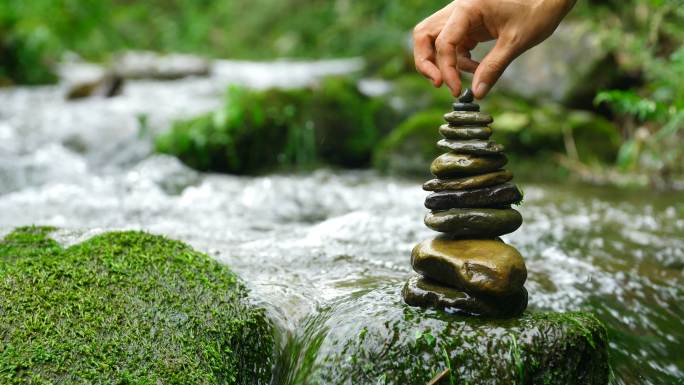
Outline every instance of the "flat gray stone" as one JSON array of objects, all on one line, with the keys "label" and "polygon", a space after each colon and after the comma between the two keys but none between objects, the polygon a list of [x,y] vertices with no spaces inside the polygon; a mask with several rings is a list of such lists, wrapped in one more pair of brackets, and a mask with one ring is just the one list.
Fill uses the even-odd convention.
[{"label": "flat gray stone", "polygon": [[506,183],[498,185],[482,188],[466,190],[442,191],[433,193],[427,196],[425,201],[425,205],[428,209],[435,210],[445,210],[453,208],[502,207],[517,203],[522,200],[522,194],[515,184],[511,183]]},{"label": "flat gray stone", "polygon": [[437,146],[441,149],[447,151],[458,153],[480,155],[487,155],[498,154],[504,151],[504,146],[493,141],[481,140],[462,140],[442,139],[437,142]]}]

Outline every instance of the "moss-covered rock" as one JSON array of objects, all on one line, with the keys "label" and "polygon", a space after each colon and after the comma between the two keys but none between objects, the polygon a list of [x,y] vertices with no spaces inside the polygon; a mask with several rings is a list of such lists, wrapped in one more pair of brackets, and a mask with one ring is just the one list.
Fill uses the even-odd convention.
[{"label": "moss-covered rock", "polygon": [[372,152],[381,137],[388,132],[396,121],[394,110],[382,99],[365,96],[358,89],[353,79],[329,78],[309,88],[289,90],[271,89],[263,91],[248,90],[232,87],[228,92],[224,107],[214,112],[190,119],[175,122],[169,131],[156,138],[156,151],[177,156],[185,163],[196,169],[242,174],[251,174],[277,167],[305,167],[320,162],[346,167],[361,167],[369,165]]},{"label": "moss-covered rock", "polygon": [[439,126],[444,123],[443,118],[443,111],[437,110],[429,110],[424,112],[417,113],[402,123],[389,134],[378,146],[374,154],[373,163],[375,168],[385,173],[424,176],[428,176],[430,163],[443,152],[435,145],[441,137],[438,132]]},{"label": "moss-covered rock", "polygon": [[284,365],[288,370],[282,381],[287,384],[382,384],[423,385],[447,367],[452,372],[440,384],[606,384],[608,380],[607,340],[605,327],[591,315],[584,313],[527,312],[516,320],[490,320],[461,316],[448,315],[441,312],[410,307],[404,304],[399,296],[400,284],[343,300],[308,321],[307,328],[289,347],[289,362]]},{"label": "moss-covered rock", "polygon": [[18,384],[69,383],[132,384],[266,384],[270,381],[274,350],[273,328],[262,310],[246,303],[246,289],[232,272],[219,263],[179,242],[140,232],[107,233],[65,249],[48,237],[50,228],[18,228],[0,241],[0,365],[0,383]]}]

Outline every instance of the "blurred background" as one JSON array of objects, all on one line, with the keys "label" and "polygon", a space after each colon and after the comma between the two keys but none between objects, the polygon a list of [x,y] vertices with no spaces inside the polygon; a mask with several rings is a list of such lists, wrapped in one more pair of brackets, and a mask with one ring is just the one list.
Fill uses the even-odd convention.
[{"label": "blurred background", "polygon": [[[176,122],[171,131],[156,138],[156,150],[179,156],[185,163],[197,169],[250,174],[278,168],[306,168],[323,163],[337,167],[374,167],[385,173],[422,174],[437,151],[432,144],[441,114],[449,108],[450,96],[444,89],[434,90],[413,70],[410,31],[415,24],[442,6],[444,1],[300,1],[296,0],[212,1],[179,0],[129,1],[34,0],[30,1],[5,1],[0,4],[0,85],[13,86],[72,81],[64,95],[74,99],[94,94],[121,93],[128,78],[177,78],[189,75],[212,76],[213,59],[250,60],[356,58],[360,61],[338,63],[345,76],[313,83],[273,84],[290,91],[247,91],[250,85],[268,89],[269,69],[253,74],[254,81],[226,92],[225,118],[218,120],[203,116]],[[593,183],[629,186],[653,186],[659,189],[681,188],[684,171],[684,60],[684,8],[681,1],[642,0],[634,1],[581,1],[551,39],[517,59],[484,103],[483,109],[495,115],[496,138],[518,162],[518,176],[563,179],[569,177]],[[97,62],[104,68],[103,78],[68,79],[64,63]],[[198,57],[159,58],[141,50],[162,53],[186,53]],[[267,134],[268,143],[253,138]],[[266,150],[270,155],[249,157]],[[223,70],[234,73],[237,69],[229,67]]]},{"label": "blurred background", "polygon": [[[110,229],[142,229],[180,239],[232,266],[291,337],[309,339],[300,325],[327,306],[343,306],[369,290],[401,287],[411,273],[408,257],[412,245],[435,234],[422,225],[424,191],[420,189],[437,150],[438,128],[453,99],[446,89],[436,89],[414,71],[410,37],[413,26],[446,3],[432,0],[359,1],[343,0],[0,0],[0,235],[22,225],[52,225],[63,229],[54,236],[67,245]],[[515,60],[481,106],[494,117],[494,139],[506,146],[510,169],[525,193],[522,228],[503,238],[520,250],[527,260],[530,311],[590,311],[607,325],[614,384],[677,384],[684,378],[684,357],[681,353],[684,286],[684,38],[684,0],[586,0],[579,3],[550,39]],[[479,59],[488,51],[485,45],[473,54]]]}]

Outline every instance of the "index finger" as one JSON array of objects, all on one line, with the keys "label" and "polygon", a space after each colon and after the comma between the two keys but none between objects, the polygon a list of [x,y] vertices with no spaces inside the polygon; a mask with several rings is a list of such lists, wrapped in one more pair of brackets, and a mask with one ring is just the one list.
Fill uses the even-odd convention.
[{"label": "index finger", "polygon": [[427,33],[416,31],[414,34],[414,61],[417,70],[425,76],[432,80],[434,86],[439,87],[442,82],[441,74],[435,62],[434,38]]},{"label": "index finger", "polygon": [[437,56],[437,63],[443,79],[451,91],[455,97],[460,93],[461,83],[459,75],[457,54],[459,45],[465,40],[470,24],[468,16],[464,10],[456,8],[450,16],[444,28],[440,33],[436,40]]}]

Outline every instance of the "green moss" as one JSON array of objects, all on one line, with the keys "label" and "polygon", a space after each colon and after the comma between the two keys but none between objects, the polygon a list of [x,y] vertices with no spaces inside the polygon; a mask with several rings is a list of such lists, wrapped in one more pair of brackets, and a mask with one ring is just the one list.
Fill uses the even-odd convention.
[{"label": "green moss", "polygon": [[29,227],[15,230],[0,242],[0,351],[0,382],[12,384],[76,383],[143,384],[265,384],[270,380],[274,343],[273,330],[263,311],[245,303],[247,291],[235,275],[224,266],[179,242],[140,232],[106,233],[65,249],[48,237],[51,228]]},{"label": "green moss", "polygon": [[353,79],[329,78],[310,88],[291,90],[272,89],[264,91],[246,90],[234,87],[229,90],[223,109],[194,118],[175,122],[170,130],[156,138],[156,151],[174,155],[190,166],[197,169],[242,174],[256,173],[278,167],[307,168],[320,162],[343,167],[363,167],[369,164],[372,151],[393,120],[393,112],[382,99],[368,97],[360,93]]},{"label": "green moss", "polygon": [[425,176],[429,173],[429,166],[433,159],[443,152],[435,144],[440,138],[438,128],[443,122],[443,111],[435,110],[430,110],[413,115],[402,123],[380,143],[374,154],[373,164],[379,170],[386,173]]},{"label": "green moss", "polygon": [[590,314],[578,312],[562,313],[528,311],[517,319],[503,320],[492,320],[446,314],[442,312],[411,307],[404,304],[399,297],[399,284],[344,299],[326,309],[323,314],[309,320],[303,334],[297,335],[288,349],[299,353],[289,355],[294,359],[287,363],[290,375],[282,382],[288,384],[373,384],[381,376],[386,384],[424,384],[446,368],[452,368],[448,379],[460,384],[606,384],[609,376],[606,328]]}]

